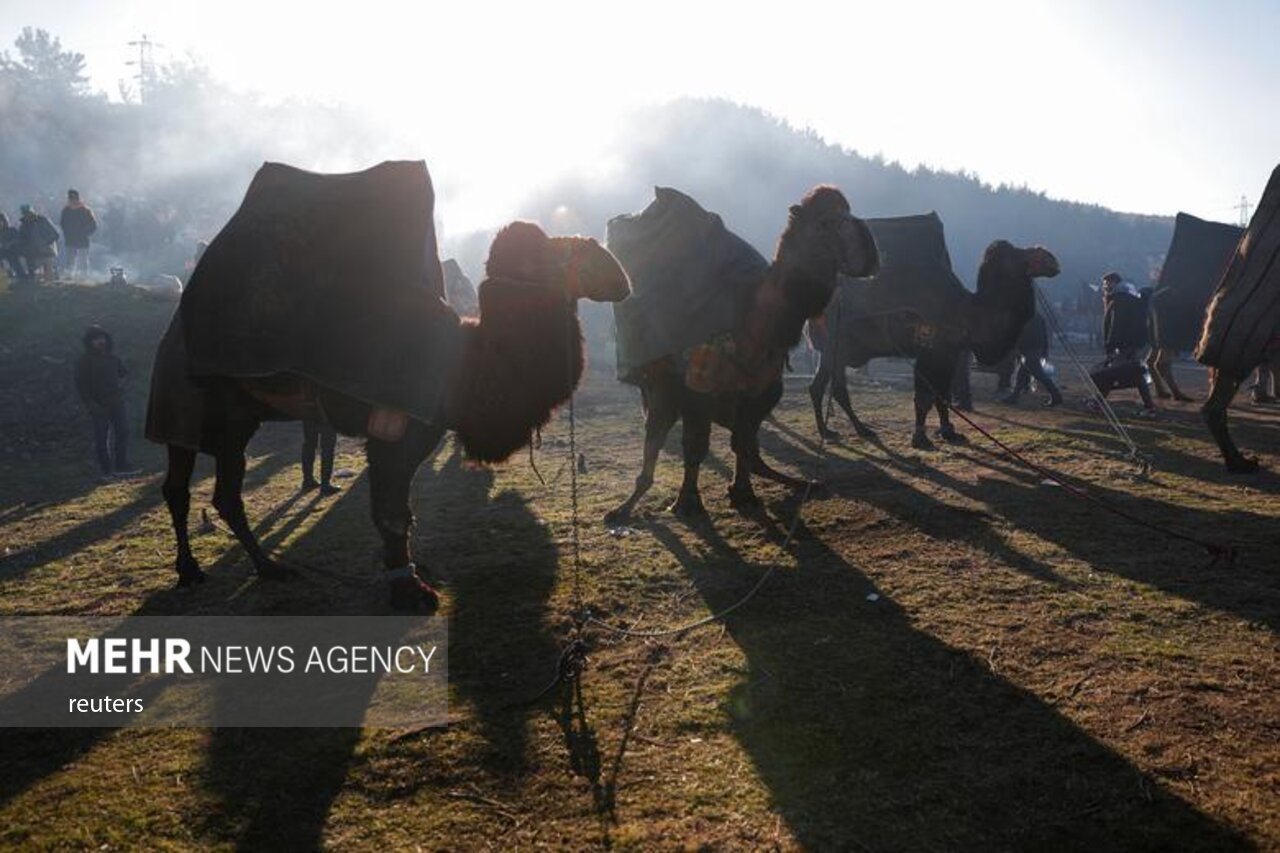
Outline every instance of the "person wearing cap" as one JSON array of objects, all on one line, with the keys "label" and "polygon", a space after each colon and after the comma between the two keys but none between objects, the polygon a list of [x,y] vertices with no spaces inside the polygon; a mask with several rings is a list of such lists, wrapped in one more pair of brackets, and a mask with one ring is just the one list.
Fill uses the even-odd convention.
[{"label": "person wearing cap", "polygon": [[34,275],[38,268],[44,281],[53,281],[56,260],[58,255],[57,244],[60,235],[57,229],[49,219],[28,204],[23,204],[20,208],[19,238],[29,274]]},{"label": "person wearing cap", "polygon": [[92,419],[95,452],[104,480],[135,475],[140,472],[130,467],[128,456],[128,428],[123,386],[127,371],[122,361],[114,352],[114,342],[110,333],[98,325],[90,325],[81,339],[85,350],[76,366],[75,381],[77,390]]},{"label": "person wearing cap", "polygon": [[67,192],[67,202],[61,213],[60,220],[64,245],[67,251],[66,269],[72,277],[81,274],[87,277],[89,270],[89,254],[90,238],[97,230],[96,218],[92,210],[81,201],[79,191],[70,188]]}]

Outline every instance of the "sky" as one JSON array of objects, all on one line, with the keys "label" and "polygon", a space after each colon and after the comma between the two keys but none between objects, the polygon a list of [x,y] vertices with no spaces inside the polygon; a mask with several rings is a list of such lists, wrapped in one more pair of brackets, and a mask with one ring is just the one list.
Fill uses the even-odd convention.
[{"label": "sky", "polygon": [[566,173],[608,174],[611,147],[631,110],[683,96],[722,97],[759,107],[843,147],[905,164],[966,171],[994,184],[1024,185],[1053,197],[1099,204],[1123,211],[1170,215],[1181,210],[1216,221],[1238,221],[1241,196],[1255,203],[1280,155],[1280,55],[1271,42],[1280,28],[1280,3],[1273,0],[1068,0],[770,3],[681,0],[401,3],[372,0],[341,4],[232,0],[63,0],[41,4],[0,3],[0,42],[10,43],[24,25],[43,27],[86,56],[93,85],[112,94],[137,69],[124,64],[137,54],[127,43],[145,34],[161,44],[156,60],[196,58],[219,80],[273,99],[306,98],[351,105],[388,126],[404,158],[426,158],[439,184],[443,175],[461,204],[451,220],[462,229],[507,219],[526,192]]}]

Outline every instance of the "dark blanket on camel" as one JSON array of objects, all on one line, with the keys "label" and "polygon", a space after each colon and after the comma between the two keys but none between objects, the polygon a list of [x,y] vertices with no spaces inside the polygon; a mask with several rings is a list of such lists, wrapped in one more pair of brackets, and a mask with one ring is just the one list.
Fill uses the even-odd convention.
[{"label": "dark blanket on camel", "polygon": [[912,330],[914,344],[927,348],[945,342],[964,340],[955,320],[962,312],[956,307],[968,297],[968,290],[953,273],[942,222],[935,212],[919,215],[866,220],[880,252],[881,266],[876,277],[865,279],[843,279],[825,315],[828,324],[837,323],[842,329],[854,323],[881,322],[896,326],[905,322]]},{"label": "dark blanket on camel", "polygon": [[1161,347],[1176,350],[1191,350],[1196,344],[1209,298],[1227,266],[1244,231],[1238,227],[1223,223],[1208,221],[1180,212],[1176,217],[1174,232],[1152,300],[1152,342]]},{"label": "dark blanket on camel", "polygon": [[607,224],[606,245],[626,270],[633,286],[630,298],[613,304],[617,329],[617,376],[624,382],[638,383],[642,367],[667,356],[681,357],[691,349],[731,332],[755,289],[767,273],[770,264],[755,248],[727,229],[719,216],[702,208],[694,199],[674,189],[657,187],[654,200],[641,213],[615,217]]},{"label": "dark blanket on camel", "polygon": [[256,174],[239,209],[205,251],[184,292],[174,322],[157,355],[156,378],[148,414],[148,435],[155,440],[190,445],[199,428],[179,398],[195,399],[198,386],[179,387],[184,379],[293,375],[373,405],[400,410],[426,422],[437,416],[445,385],[446,361],[457,348],[458,315],[443,302],[444,288],[433,222],[433,188],[424,162],[386,162],[359,173],[322,175],[268,162]]},{"label": "dark blanket on camel", "polygon": [[1259,204],[1209,304],[1196,354],[1198,360],[1207,365],[1233,371],[1247,371],[1257,365],[1269,349],[1280,348],[1280,165],[1272,174]]}]

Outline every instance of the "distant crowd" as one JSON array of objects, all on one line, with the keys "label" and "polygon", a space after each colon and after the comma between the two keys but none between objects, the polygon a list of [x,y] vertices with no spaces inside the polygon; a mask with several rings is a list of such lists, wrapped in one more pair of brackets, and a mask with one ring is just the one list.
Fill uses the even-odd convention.
[{"label": "distant crowd", "polygon": [[97,219],[92,209],[83,202],[77,190],[69,188],[65,205],[59,216],[59,224],[55,225],[45,214],[30,204],[21,204],[16,225],[12,224],[5,212],[0,211],[0,264],[10,277],[18,281],[51,281],[60,275],[68,278],[87,277],[89,273],[89,256],[91,240],[98,228]]}]

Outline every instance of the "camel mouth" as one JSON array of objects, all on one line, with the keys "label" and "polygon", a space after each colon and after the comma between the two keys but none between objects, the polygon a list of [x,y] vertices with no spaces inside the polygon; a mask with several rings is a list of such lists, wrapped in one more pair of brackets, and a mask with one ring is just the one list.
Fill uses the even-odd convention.
[{"label": "camel mouth", "polygon": [[593,238],[576,237],[554,237],[550,239],[561,255],[560,267],[563,271],[565,291],[574,299],[584,298],[592,301],[604,303],[621,301],[631,294],[630,280],[620,262],[604,247]]}]

